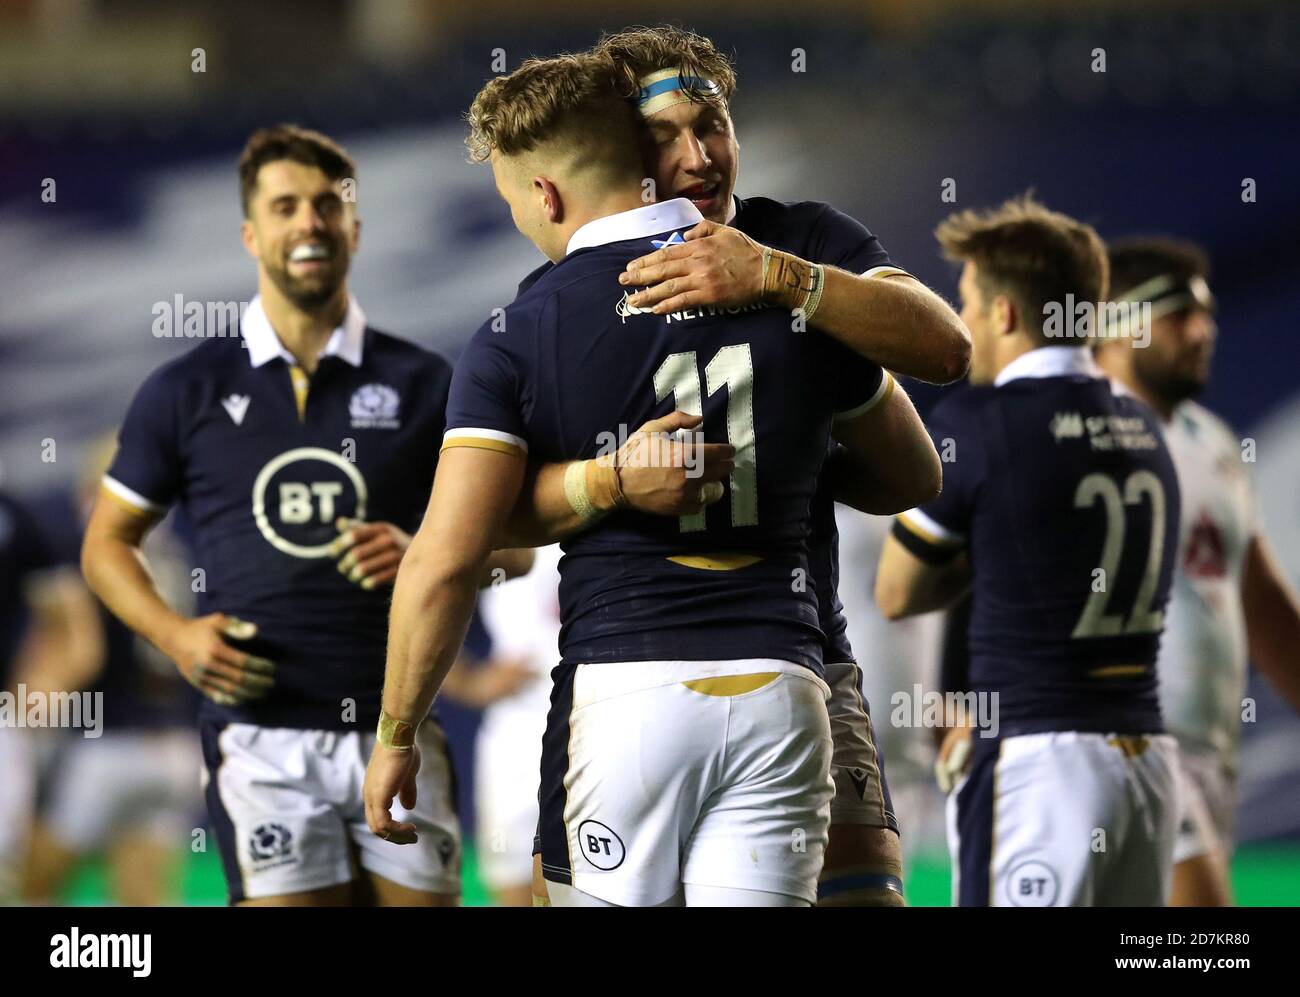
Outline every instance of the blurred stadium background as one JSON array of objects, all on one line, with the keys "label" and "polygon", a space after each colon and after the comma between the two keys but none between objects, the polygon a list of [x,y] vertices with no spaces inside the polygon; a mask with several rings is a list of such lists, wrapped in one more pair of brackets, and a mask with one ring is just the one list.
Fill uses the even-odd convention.
[{"label": "blurred stadium background", "polygon": [[[708,35],[736,57],[740,84],[733,108],[742,147],[739,193],[826,200],[866,222],[904,266],[953,299],[956,274],[937,257],[930,230],[954,205],[940,199],[945,180],[955,181],[956,207],[984,206],[1031,187],[1051,206],[1093,222],[1105,237],[1163,231],[1203,242],[1212,252],[1222,334],[1206,404],[1258,443],[1256,477],[1262,517],[1294,580],[1300,581],[1300,380],[1295,343],[1300,246],[1300,7],[1291,2],[1182,3],[1153,0],[870,0],[718,0],[706,5],[663,0],[653,5],[567,0],[560,9],[532,2],[403,0],[171,0],[0,0],[0,458],[4,486],[38,510],[64,507],[88,442],[116,423],[143,376],[193,342],[153,334],[155,303],[248,300],[255,274],[239,243],[235,158],[250,130],[285,119],[319,129],[341,140],[357,160],[363,238],[351,285],[375,325],[455,356],[467,338],[541,258],[514,230],[487,171],[465,163],[460,116],[502,52],[509,70],[529,55],[589,46],[602,30],[672,19]],[[1259,720],[1245,727],[1236,888],[1241,903],[1300,904],[1300,723],[1263,687],[1252,684]],[[947,863],[932,828],[920,830],[909,885],[912,903],[947,903]],[[224,899],[216,850],[191,855],[186,842],[180,894],[190,904]],[[475,714],[443,705],[462,778],[469,786]],[[92,861],[76,877],[65,899],[92,904],[107,896],[102,867]],[[485,903],[471,860],[465,899]],[[57,183],[55,200],[41,199],[47,178]],[[935,392],[916,390],[923,411]],[[462,792],[468,828],[473,794]],[[1249,178],[1258,198],[1242,199]],[[857,648],[869,671],[872,650]]]}]

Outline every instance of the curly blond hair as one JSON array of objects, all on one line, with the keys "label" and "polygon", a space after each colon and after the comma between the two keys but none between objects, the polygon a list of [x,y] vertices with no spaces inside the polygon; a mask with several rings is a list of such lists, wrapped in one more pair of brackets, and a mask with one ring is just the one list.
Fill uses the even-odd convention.
[{"label": "curly blond hair", "polygon": [[470,130],[466,141],[472,162],[486,162],[494,152],[511,157],[540,150],[565,157],[571,164],[639,177],[642,171],[637,143],[639,122],[633,105],[619,94],[612,62],[591,52],[528,59],[512,73],[492,79],[480,90],[466,116]]},{"label": "curly blond hair", "polygon": [[[719,51],[710,39],[685,29],[666,24],[657,26],[634,26],[612,34],[603,35],[592,52],[610,59],[615,68],[620,91],[624,96],[633,97],[640,91],[639,80],[653,72],[679,67],[681,76],[706,78],[714,82],[723,103],[729,103],[736,88],[736,77],[731,58]],[[689,87],[685,90],[693,99],[708,102],[717,98]]]}]

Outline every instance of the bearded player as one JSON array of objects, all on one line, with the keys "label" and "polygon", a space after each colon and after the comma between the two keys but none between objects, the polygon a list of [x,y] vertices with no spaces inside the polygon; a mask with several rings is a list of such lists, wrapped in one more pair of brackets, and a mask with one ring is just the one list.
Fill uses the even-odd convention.
[{"label": "bearded player", "polygon": [[1116,241],[1109,249],[1113,301],[1136,307],[1150,305],[1150,330],[1113,329],[1096,351],[1101,368],[1158,412],[1183,495],[1176,567],[1158,663],[1161,707],[1166,726],[1177,742],[1180,811],[1171,902],[1177,906],[1222,906],[1230,903],[1229,862],[1233,851],[1239,740],[1248,658],[1294,708],[1300,708],[1300,599],[1283,574],[1257,519],[1249,471],[1240,440],[1223,421],[1192,399],[1207,383],[1218,332],[1206,253],[1193,244],[1166,239]]},{"label": "bearded player", "polygon": [[[460,841],[444,738],[434,722],[423,725],[419,799],[406,815],[424,831],[420,847],[404,849],[366,832],[358,792],[378,715],[391,583],[430,493],[451,371],[442,357],[373,328],[348,288],[347,274],[360,237],[353,160],[330,138],[289,125],[255,132],[239,160],[243,245],[257,264],[258,292],[234,330],[225,330],[150,375],[133,400],[90,521],[83,550],[83,569],[93,589],[121,620],[168,655],[204,696],[200,718],[207,801],[233,903],[250,905],[455,904],[459,896]],[[169,506],[179,504],[193,525],[198,567],[204,575],[195,619],[177,613],[163,600],[140,555],[140,542]]]}]

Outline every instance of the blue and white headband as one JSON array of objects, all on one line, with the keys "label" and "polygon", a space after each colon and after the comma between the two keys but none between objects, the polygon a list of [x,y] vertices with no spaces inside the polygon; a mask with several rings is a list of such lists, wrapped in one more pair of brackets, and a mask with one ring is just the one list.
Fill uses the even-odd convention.
[{"label": "blue and white headband", "polygon": [[721,97],[721,87],[713,81],[702,77],[684,75],[680,68],[669,68],[647,75],[638,81],[640,88],[636,99],[639,112],[644,117],[648,117],[671,106],[703,97]]}]

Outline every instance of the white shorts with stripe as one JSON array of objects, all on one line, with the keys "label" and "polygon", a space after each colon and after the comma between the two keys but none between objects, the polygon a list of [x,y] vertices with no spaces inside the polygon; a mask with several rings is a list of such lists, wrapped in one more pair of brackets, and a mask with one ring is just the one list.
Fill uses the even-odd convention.
[{"label": "white shorts with stripe", "polygon": [[1052,732],[989,739],[973,736],[970,769],[948,799],[949,846],[954,868],[954,901],[961,906],[1164,906],[1171,879],[1176,818],[1174,739],[1166,735],[1110,735],[1076,732]]},{"label": "white shorts with stripe", "polygon": [[829,828],[831,739],[827,710],[828,686],[810,670],[792,663],[769,659],[606,663],[558,667],[542,760],[540,841],[545,878],[618,906],[650,906],[670,901],[688,885],[781,894],[814,903]]},{"label": "white shorts with stripe", "polygon": [[417,744],[421,753],[416,809],[408,811],[394,800],[393,818],[415,823],[420,841],[405,846],[382,840],[369,830],[364,813],[361,788],[376,736],[371,732],[271,728],[242,723],[201,723],[205,771],[204,786],[210,818],[216,832],[232,901],[310,891],[357,880],[356,865],[390,881],[415,890],[460,895],[461,842],[445,738],[435,722],[427,719],[418,729]]}]

